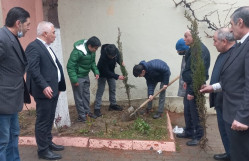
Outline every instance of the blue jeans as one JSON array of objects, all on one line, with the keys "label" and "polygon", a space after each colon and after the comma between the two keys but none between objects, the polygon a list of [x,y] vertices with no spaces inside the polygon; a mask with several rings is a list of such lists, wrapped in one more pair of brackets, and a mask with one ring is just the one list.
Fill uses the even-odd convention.
[{"label": "blue jeans", "polygon": [[0,114],[0,160],[3,161],[20,161],[18,146],[18,138],[20,130],[19,125],[18,117],[18,113],[14,114]]}]

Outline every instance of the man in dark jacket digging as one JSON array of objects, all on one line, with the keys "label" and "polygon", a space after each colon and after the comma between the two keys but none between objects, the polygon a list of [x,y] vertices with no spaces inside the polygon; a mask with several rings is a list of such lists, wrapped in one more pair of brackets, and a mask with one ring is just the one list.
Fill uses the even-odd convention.
[{"label": "man in dark jacket digging", "polygon": [[162,88],[164,88],[165,90],[160,93],[159,98],[159,104],[158,109],[153,118],[156,119],[160,118],[164,110],[166,88],[167,88],[169,81],[169,80],[171,73],[169,68],[167,64],[163,61],[159,59],[155,59],[147,62],[143,61],[142,61],[137,65],[134,66],[133,71],[133,75],[136,77],[145,77],[148,88],[148,97],[151,101],[148,104],[146,111],[148,113],[151,111],[152,107],[153,94],[156,86],[158,82],[161,82],[160,86],[160,90]]},{"label": "man in dark jacket digging", "polygon": [[118,50],[114,44],[104,44],[101,49],[101,55],[99,61],[97,65],[98,68],[100,73],[98,81],[98,87],[96,95],[94,111],[94,114],[98,117],[102,116],[100,109],[101,107],[102,98],[105,88],[106,80],[109,86],[109,99],[110,103],[109,110],[123,111],[122,110],[124,109],[118,105],[117,106],[115,95],[116,97],[116,80],[123,80],[125,77],[121,75],[116,74],[114,70],[117,62],[120,66],[120,55]]}]

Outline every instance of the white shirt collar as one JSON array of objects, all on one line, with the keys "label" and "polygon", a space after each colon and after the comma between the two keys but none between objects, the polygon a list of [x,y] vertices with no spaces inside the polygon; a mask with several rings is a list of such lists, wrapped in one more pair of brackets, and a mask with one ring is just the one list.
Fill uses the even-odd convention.
[{"label": "white shirt collar", "polygon": [[37,37],[38,40],[42,42],[45,46],[46,47],[48,48],[49,46],[45,41]]},{"label": "white shirt collar", "polygon": [[245,36],[243,36],[240,42],[243,43],[249,35],[249,31]]}]

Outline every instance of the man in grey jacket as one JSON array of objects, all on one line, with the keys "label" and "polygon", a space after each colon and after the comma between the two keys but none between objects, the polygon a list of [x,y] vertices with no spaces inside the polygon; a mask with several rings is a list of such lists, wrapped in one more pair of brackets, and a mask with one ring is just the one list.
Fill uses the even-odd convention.
[{"label": "man in grey jacket", "polygon": [[7,15],[5,22],[5,26],[0,29],[0,161],[18,161],[20,160],[18,148],[18,138],[20,130],[19,125],[18,118],[18,114],[22,109],[25,98],[25,103],[30,103],[30,99],[24,79],[25,69],[27,65],[27,61],[22,47],[20,43],[18,38],[23,37],[30,28],[30,16],[28,12],[22,8],[18,7],[13,7],[15,8],[10,9]]}]

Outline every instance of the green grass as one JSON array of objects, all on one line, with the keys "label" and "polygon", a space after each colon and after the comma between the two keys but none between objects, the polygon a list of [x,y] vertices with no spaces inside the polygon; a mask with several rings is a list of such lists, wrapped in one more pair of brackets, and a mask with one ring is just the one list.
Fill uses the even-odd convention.
[{"label": "green grass", "polygon": [[[102,131],[98,132],[95,136],[101,138],[123,139],[132,139],[151,140],[167,140],[168,138],[167,132],[168,134],[168,132],[166,124],[166,116],[163,116],[163,117],[159,119],[145,118],[139,118],[136,120],[135,120],[133,124],[131,124],[124,128],[109,129],[108,131],[108,128],[106,133],[106,131]],[[116,120],[112,121],[115,122],[115,121]]]}]

